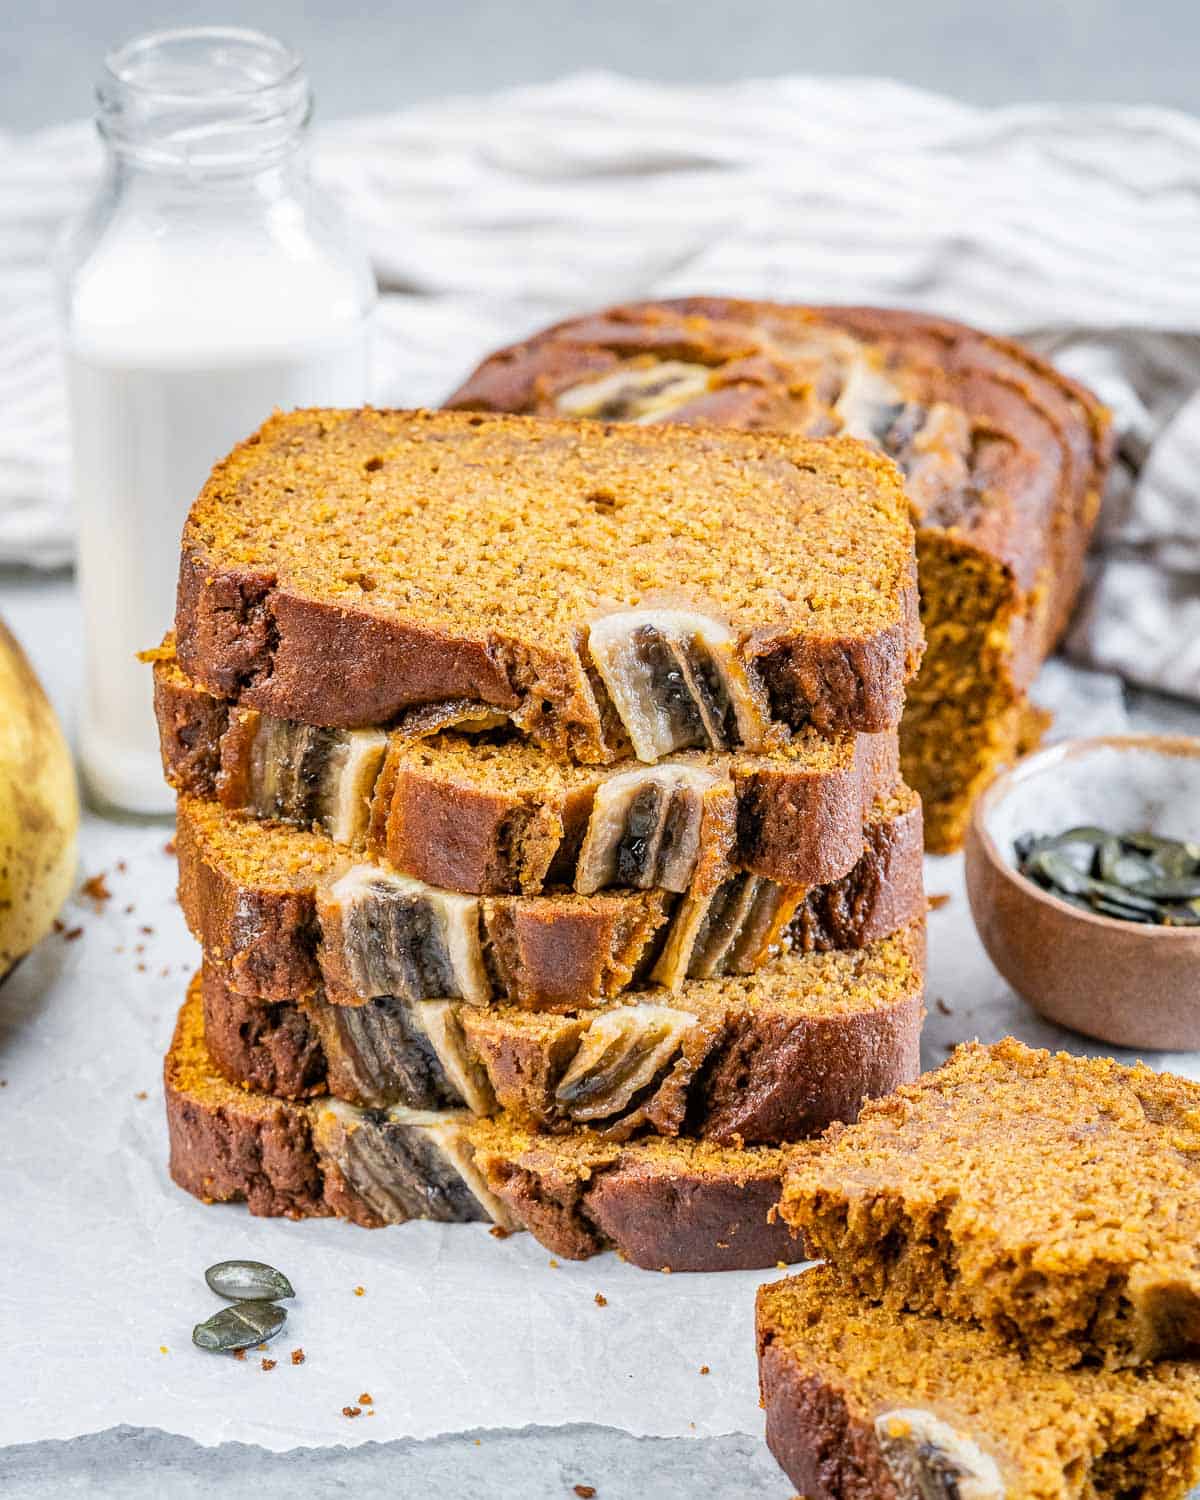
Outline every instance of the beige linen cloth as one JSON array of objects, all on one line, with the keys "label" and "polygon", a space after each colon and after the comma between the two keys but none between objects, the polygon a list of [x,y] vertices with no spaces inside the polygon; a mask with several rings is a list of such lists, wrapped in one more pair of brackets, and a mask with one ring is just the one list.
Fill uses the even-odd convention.
[{"label": "beige linen cloth", "polygon": [[[1032,107],[982,110],[882,80],[787,78],[683,89],[590,73],[547,86],[421,105],[389,116],[335,123],[315,133],[315,166],[362,226],[382,290],[376,399],[387,404],[436,403],[488,348],[530,331],[548,319],[623,298],[702,292],[803,301],[877,302],[925,309],[1030,338],[1068,371],[1095,387],[1116,412],[1120,461],[1098,536],[1091,583],[1067,646],[1076,660],[1200,700],[1200,121],[1160,109]],[[90,193],[102,163],[90,126],[82,121],[28,137],[0,137],[0,562],[50,565],[70,559],[72,532],[66,478],[67,440],[49,253],[60,224]]]}]

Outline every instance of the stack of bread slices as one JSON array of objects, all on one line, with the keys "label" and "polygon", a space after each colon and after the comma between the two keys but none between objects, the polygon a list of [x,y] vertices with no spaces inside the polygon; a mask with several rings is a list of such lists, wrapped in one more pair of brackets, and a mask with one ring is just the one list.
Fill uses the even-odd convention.
[{"label": "stack of bread slices", "polygon": [[164,1066],[174,1180],[203,1200],[245,1200],[256,1214],[341,1216],[370,1227],[424,1218],[526,1228],[555,1253],[576,1258],[610,1247],[653,1269],[749,1268],[800,1258],[803,1244],[776,1215],[784,1144],[809,1137],[917,1075],[924,961],[921,806],[898,774],[897,720],[920,655],[913,532],[902,482],[890,461],[855,441],[516,417],[365,410],[278,414],[215,468],[184,529],[175,635],[154,655],[156,704],[167,776],[178,792],[179,901],[203,953]]}]

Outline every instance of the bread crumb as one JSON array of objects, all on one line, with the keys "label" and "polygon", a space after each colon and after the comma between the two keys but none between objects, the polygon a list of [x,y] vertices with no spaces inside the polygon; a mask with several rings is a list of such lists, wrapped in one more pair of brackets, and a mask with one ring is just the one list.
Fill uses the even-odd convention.
[{"label": "bread crumb", "polygon": [[292,1351],[290,1356],[291,1362],[294,1366],[302,1365],[305,1361],[306,1356],[303,1348],[297,1348]]},{"label": "bread crumb", "polygon": [[662,1274],[666,1275],[671,1274],[672,1268],[668,1266],[663,1266],[665,1267],[660,1268]]},{"label": "bread crumb", "polygon": [[142,925],[139,930],[143,935],[153,935],[155,931],[154,926]]},{"label": "bread crumb", "polygon": [[233,1358],[239,1361],[244,1361],[246,1357],[246,1352],[244,1348],[231,1351]]},{"label": "bread crumb", "polygon": [[357,1397],[359,1403],[364,1406],[370,1406],[375,1404],[372,1396],[369,1392],[364,1392]]},{"label": "bread crumb", "polygon": [[489,1232],[492,1236],[500,1240],[507,1239],[510,1235],[511,1231],[499,1224],[495,1224],[490,1227]]},{"label": "bread crumb", "polygon": [[361,1408],[358,1406],[353,1406],[347,1405],[342,1408],[342,1415],[349,1418],[354,1418],[361,1415]]},{"label": "bread crumb", "polygon": [[277,1361],[272,1359],[263,1358],[261,1362],[261,1367],[263,1371],[269,1371],[274,1369],[277,1365]]},{"label": "bread crumb", "polygon": [[710,1372],[710,1367],[706,1364],[699,1366],[699,1374],[704,1375],[708,1375]]},{"label": "bread crumb", "polygon": [[601,1293],[596,1291],[594,1298],[595,1304],[600,1307],[604,1307],[608,1305],[608,1299]]},{"label": "bread crumb", "polygon": [[361,1284],[354,1287],[354,1296],[361,1297],[365,1295],[365,1289]]},{"label": "bread crumb", "polygon": [[81,926],[66,930],[63,934],[63,938],[65,942],[73,942],[82,937],[84,930]]},{"label": "bread crumb", "polygon": [[140,1090],[135,1093],[134,1098],[140,1101],[145,1101],[148,1097],[148,1092],[145,1090]]},{"label": "bread crumb", "polygon": [[65,925],[61,920],[56,918],[53,922],[52,925],[53,930],[56,935],[61,935],[65,930]]},{"label": "bread crumb", "polygon": [[935,999],[935,1005],[940,1014],[948,1016],[952,1014],[952,1007],[940,996]]},{"label": "bread crumb", "polygon": [[951,895],[948,893],[935,893],[929,895],[927,899],[928,910],[939,910],[946,906],[951,900]]},{"label": "bread crumb", "polygon": [[101,872],[84,881],[80,889],[80,894],[92,901],[98,910],[110,899],[112,894],[107,885],[105,872]]},{"label": "bread crumb", "polygon": [[164,1355],[169,1352],[168,1346],[160,1345],[159,1348],[159,1352]]},{"label": "bread crumb", "polygon": [[573,1493],[582,1500],[591,1500],[596,1494],[596,1490],[594,1486],[583,1484],[575,1484],[573,1487]]},{"label": "bread crumb", "polygon": [[119,873],[126,873],[127,869],[127,864],[125,860],[119,859],[116,863],[116,868]]},{"label": "bread crumb", "polygon": [[559,1261],[555,1258],[551,1257],[548,1262],[549,1268],[559,1268]]},{"label": "bread crumb", "polygon": [[174,838],[170,838],[164,845],[163,852],[170,857],[176,855],[176,843]]}]

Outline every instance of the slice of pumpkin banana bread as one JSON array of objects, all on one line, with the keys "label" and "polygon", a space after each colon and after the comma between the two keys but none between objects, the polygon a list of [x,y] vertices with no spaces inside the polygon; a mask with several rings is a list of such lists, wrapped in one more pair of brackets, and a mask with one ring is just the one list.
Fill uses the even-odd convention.
[{"label": "slice of pumpkin banana bread", "polygon": [[759,1367],[768,1446],[805,1500],[1140,1500],[1180,1500],[1200,1476],[1200,1364],[1165,1363],[1140,1371],[1056,1370],[1034,1358],[1024,1359],[980,1329],[933,1316],[896,1313],[855,1299],[828,1268],[818,1267],[760,1288],[757,1304]]},{"label": "slice of pumpkin banana bread", "polygon": [[603,763],[632,753],[648,763],[679,749],[763,748],[810,724],[832,732],[874,732],[894,727],[920,654],[913,533],[901,478],[890,461],[851,439],[818,445],[785,435],[644,431],[589,422],[368,410],[279,413],[217,466],[190,511],[183,535],[176,626],[178,660],[213,695],[314,726],[380,726],[414,705],[470,698],[506,711],[521,729],[561,757]]},{"label": "slice of pumpkin banana bread", "polygon": [[996,1336],[1063,1368],[1085,1361],[1118,1369],[1200,1348],[1200,1084],[1145,1068],[1030,1049],[1011,1038],[991,1046],[963,1044],[945,1065],[890,1097],[867,1104],[853,1126],[832,1125],[822,1140],[797,1146],[791,1158],[780,1211],[852,1289],[894,1311],[911,1308],[979,1322]]},{"label": "slice of pumpkin banana bread", "polygon": [[683,1270],[753,1269],[803,1257],[793,1233],[769,1215],[780,1188],[781,1151],[764,1147],[733,1151],[702,1142],[657,1139],[617,1144],[582,1131],[567,1137],[535,1137],[500,1117],[482,1120],[460,1110],[361,1109],[336,1101],[293,1103],[231,1085],[213,1067],[207,1054],[200,998],[194,981],[163,1066],[172,1177],[179,1186],[206,1202],[245,1201],[253,1214],[299,1218],[335,1215],[371,1229],[421,1218],[448,1222],[491,1221],[508,1229],[527,1228],[555,1254],[578,1259],[611,1248],[641,1267]]},{"label": "slice of pumpkin banana bread", "polygon": [[[169,641],[154,656],[155,699],[166,779],[183,794],[216,798],[227,808],[327,832],[336,842],[365,848],[400,872],[435,886],[476,894],[535,894],[552,885],[588,894],[612,886],[704,894],[737,869],[806,889],[838,879],[860,858],[869,808],[899,781],[898,741],[894,732],[831,738],[806,728],[770,754],[679,751],[649,768],[629,759],[604,768],[561,761],[514,731],[505,717],[468,704],[412,713],[384,740],[378,731],[316,728],[219,701],[181,672]],[[467,716],[457,730],[440,728],[454,712]]]},{"label": "slice of pumpkin banana bread", "polygon": [[440,890],[353,856],[321,834],[233,814],[204,799],[179,798],[176,835],[180,905],[190,929],[233,988],[271,1001],[302,998],[320,987],[334,1004],[354,1004],[384,996],[415,1000],[456,997],[477,1004],[509,1000],[532,1010],[571,1010],[596,1004],[639,982],[675,989],[686,980],[752,972],[789,941],[811,949],[859,945],[893,931],[923,911],[919,803],[903,787],[873,808],[859,863],[840,881],[808,892],[738,873],[704,897],[677,897],[661,890],[478,897]]},{"label": "slice of pumpkin banana bread", "polygon": [[532,1014],[514,1007],[380,998],[359,1006],[333,1006],[319,996],[286,1005],[237,994],[210,963],[201,972],[209,1056],[226,1078],[245,1087],[296,1099],[329,1094],[362,1107],[462,1108],[486,1115],[500,1108],[533,1127],[561,1132],[585,1126],[610,1139],[624,1139],[642,1129],[719,1140],[775,1144],[813,1134],[833,1120],[853,1120],[862,1103],[918,1076],[924,957],[923,923],[918,919],[894,935],[853,951],[783,956],[753,976],[690,982],[677,996],[648,990],[575,1015]]},{"label": "slice of pumpkin banana bread", "polygon": [[1083,558],[1104,486],[1112,448],[1107,414],[1091,394],[1024,347],[940,318],[871,308],[797,307],[696,297],[619,307],[562,323],[487,359],[447,401],[450,408],[590,417],[606,422],[703,424],[821,436],[846,432],[872,443],[901,465],[916,514],[921,607],[927,647],[921,671],[908,690],[901,732],[904,776],[925,801],[928,847],[942,853],[961,844],[971,802],[1001,764],[1015,757],[1034,722],[1025,694],[1064,628],[1082,577]]}]

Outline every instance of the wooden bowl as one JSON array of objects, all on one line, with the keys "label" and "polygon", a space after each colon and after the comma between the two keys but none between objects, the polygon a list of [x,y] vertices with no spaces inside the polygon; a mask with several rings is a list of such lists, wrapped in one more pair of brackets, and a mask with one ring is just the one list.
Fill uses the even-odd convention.
[{"label": "wooden bowl", "polygon": [[1017,872],[1014,840],[1023,833],[1055,834],[1079,824],[1096,824],[1117,833],[1146,830],[1170,837],[1200,839],[1200,738],[1130,735],[1065,741],[1024,759],[990,786],[975,804],[965,848],[966,885],[973,919],[990,958],[1010,985],[1047,1019],[1108,1043],[1136,1049],[1200,1050],[1200,928],[1150,926],[1092,914],[1062,901]]}]

